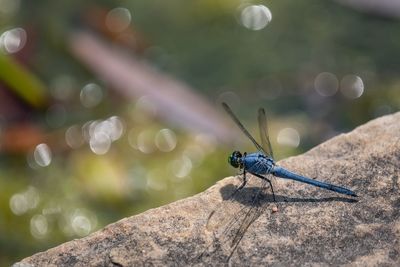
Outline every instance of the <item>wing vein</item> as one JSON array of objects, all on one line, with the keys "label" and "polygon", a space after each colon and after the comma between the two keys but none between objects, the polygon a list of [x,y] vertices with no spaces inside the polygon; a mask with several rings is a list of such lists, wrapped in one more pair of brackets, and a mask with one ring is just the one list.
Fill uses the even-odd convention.
[{"label": "wing vein", "polygon": [[263,152],[266,153],[262,146],[259,144],[257,142],[246,129],[235,115],[229,106],[224,102],[223,101],[222,105],[225,110],[230,116],[236,124],[241,130],[252,142],[258,150]]}]

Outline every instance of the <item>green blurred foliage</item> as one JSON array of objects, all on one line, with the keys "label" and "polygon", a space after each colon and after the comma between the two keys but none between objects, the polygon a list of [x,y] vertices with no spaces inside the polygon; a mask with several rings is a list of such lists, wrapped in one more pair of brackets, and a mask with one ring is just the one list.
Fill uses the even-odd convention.
[{"label": "green blurred foliage", "polygon": [[[33,43],[26,60],[25,65],[48,86],[50,95],[57,96],[57,89],[65,85],[70,90],[66,98],[56,100],[64,109],[54,120],[49,119],[49,111],[34,111],[31,120],[54,134],[59,143],[65,144],[65,131],[72,125],[83,126],[87,121],[105,119],[117,114],[124,122],[124,136],[113,143],[106,155],[95,155],[86,143],[76,149],[60,149],[52,151],[52,163],[46,167],[28,165],[32,152],[25,155],[0,154],[0,265],[7,265],[21,258],[72,239],[83,236],[119,219],[202,191],[221,178],[236,173],[226,163],[227,154],[233,149],[252,149],[243,137],[238,137],[242,142],[227,148],[201,136],[197,136],[159,121],[150,115],[137,110],[136,103],[130,103],[118,96],[69,53],[67,41],[70,32],[87,28],[81,17],[95,7],[111,8],[122,6],[131,11],[134,28],[141,32],[151,45],[142,56],[158,68],[188,83],[210,99],[221,99],[221,94],[227,91],[232,92],[234,102],[240,101],[234,108],[243,120],[252,122],[250,129],[256,132],[255,106],[265,106],[270,116],[272,142],[278,159],[301,152],[340,132],[346,131],[375,117],[398,110],[400,106],[399,77],[400,37],[397,33],[400,22],[353,11],[330,1],[246,1],[256,4],[265,4],[272,12],[272,22],[259,32],[240,26],[240,5],[243,1],[211,0],[184,1],[180,0],[122,1],[28,1],[24,0],[15,14],[3,17],[0,21],[3,30],[19,26],[29,31],[28,40]],[[314,89],[314,79],[320,72],[332,72],[340,79],[345,75],[352,74],[360,76],[365,84],[364,95],[356,99],[347,99],[340,91],[330,97],[319,96]],[[153,145],[152,153],[142,153],[134,143],[140,133],[146,132],[152,141],[162,128],[171,128],[177,136],[177,146],[170,152],[162,152]],[[92,108],[83,108],[79,97],[82,87],[91,82],[99,83],[104,97],[100,104]],[[296,128],[301,137],[300,147],[280,146],[276,141],[279,131],[286,127]],[[10,207],[13,197],[28,200],[20,214],[13,213]],[[176,176],[176,172],[185,161],[184,157],[190,157],[191,170],[189,174]],[[262,93],[272,87],[277,90],[272,97]]]},{"label": "green blurred foliage", "polygon": [[4,81],[9,87],[13,91],[33,106],[38,107],[43,107],[47,99],[44,86],[41,83],[35,76],[28,72],[16,62],[6,55],[0,54],[0,69],[2,70],[0,73],[0,80]]}]

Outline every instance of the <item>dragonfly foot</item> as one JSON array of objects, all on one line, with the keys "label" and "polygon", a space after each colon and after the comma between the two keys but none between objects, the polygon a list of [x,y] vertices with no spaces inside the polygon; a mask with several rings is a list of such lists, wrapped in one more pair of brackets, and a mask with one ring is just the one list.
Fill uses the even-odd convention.
[{"label": "dragonfly foot", "polygon": [[254,173],[252,173],[254,176],[255,174],[255,176],[267,181],[269,183],[272,194],[273,200],[275,203],[276,201],[275,195],[272,184],[270,179],[269,179],[264,176]]}]

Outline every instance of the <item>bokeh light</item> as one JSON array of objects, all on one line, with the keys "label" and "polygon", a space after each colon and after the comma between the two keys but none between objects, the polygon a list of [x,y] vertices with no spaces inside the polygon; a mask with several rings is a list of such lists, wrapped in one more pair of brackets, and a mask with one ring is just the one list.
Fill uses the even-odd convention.
[{"label": "bokeh light", "polygon": [[154,100],[149,96],[146,95],[141,97],[136,101],[135,107],[133,111],[134,114],[138,114],[139,116],[134,118],[141,119],[145,119],[146,115],[149,116],[153,117],[157,115],[157,108]]},{"label": "bokeh light", "polygon": [[192,169],[193,165],[192,162],[189,157],[188,157],[184,155],[184,156],[181,157],[172,161],[170,165],[170,168],[173,174],[178,178],[183,178],[187,177],[190,173]]},{"label": "bokeh light", "polygon": [[43,215],[39,214],[32,216],[30,223],[30,228],[32,236],[36,238],[37,239],[42,239],[46,237],[48,233],[49,229],[49,226],[47,218]]},{"label": "bokeh light", "polygon": [[103,92],[102,88],[98,85],[94,83],[89,83],[82,88],[80,95],[80,99],[83,106],[87,108],[92,108],[96,106],[102,101],[103,97]]},{"label": "bokeh light", "polygon": [[50,164],[52,160],[52,153],[48,145],[43,143],[38,145],[37,145],[34,151],[33,155],[34,161],[35,159],[36,164],[42,167],[46,167],[46,166],[50,165]]},{"label": "bokeh light", "polygon": [[[82,132],[83,140],[89,143],[90,148],[95,154],[99,155],[103,155],[107,153],[111,147],[111,143],[121,138],[124,133],[125,129],[124,123],[120,117],[116,116],[112,116],[105,120],[99,120],[89,121],[85,123],[82,127]],[[66,135],[66,141],[69,146],[76,148],[81,145],[81,138],[78,130],[75,125],[74,127],[67,130]],[[75,141],[74,138],[79,138]]]},{"label": "bokeh light", "polygon": [[108,135],[104,132],[95,132],[91,137],[89,142],[90,148],[94,153],[98,155],[102,155],[106,154],[109,150],[110,149],[112,140],[111,139],[109,135]]},{"label": "bokeh light", "polygon": [[146,176],[147,185],[146,183],[146,185],[148,190],[161,191],[163,191],[167,189],[166,181],[162,179],[163,178],[158,175],[157,171],[149,171]]},{"label": "bokeh light", "polygon": [[24,195],[22,194],[16,194],[11,197],[9,205],[10,205],[10,208],[15,215],[21,215],[25,213],[28,209],[28,201]]},{"label": "bokeh light", "polygon": [[112,116],[106,120],[97,122],[94,124],[94,134],[102,132],[109,136],[109,138],[113,141],[120,139],[124,132],[124,125],[121,119],[117,116]]},{"label": "bokeh light", "polygon": [[80,208],[67,208],[63,213],[58,223],[60,228],[64,233],[65,235],[73,237],[74,236],[82,237],[87,235],[93,231],[97,227],[98,219],[96,215],[92,212],[88,210]]},{"label": "bokeh light", "polygon": [[156,135],[155,139],[155,143],[158,149],[163,152],[169,152],[175,149],[175,148],[177,144],[177,139],[176,135],[172,130],[168,129],[161,129]]},{"label": "bokeh light", "polygon": [[246,6],[241,12],[241,22],[243,26],[249,29],[254,30],[260,30],[267,26],[267,25],[272,19],[272,14],[268,8],[266,6],[262,5],[249,5],[251,6]]},{"label": "bokeh light", "polygon": [[137,147],[140,151],[146,154],[148,154],[154,152],[155,148],[155,144],[154,141],[155,135],[153,130],[149,129],[150,130],[144,130],[139,133],[137,137],[137,142],[136,140]]},{"label": "bokeh light", "polygon": [[314,83],[314,87],[318,94],[322,96],[327,97],[335,95],[337,93],[339,85],[339,82],[336,76],[332,73],[326,72],[322,72],[316,76]]},{"label": "bokeh light", "polygon": [[85,215],[79,214],[78,214],[74,216],[71,223],[72,227],[73,228],[76,235],[81,236],[85,236],[89,234],[91,232],[92,228],[89,218],[88,219]]},{"label": "bokeh light", "polygon": [[105,23],[107,27],[110,31],[117,32],[121,32],[128,28],[131,22],[131,12],[126,8],[121,7],[117,7],[109,11],[106,17],[106,19]]},{"label": "bokeh light", "polygon": [[364,91],[364,85],[363,81],[359,76],[353,75],[347,75],[342,78],[340,85],[341,87],[341,92],[346,98],[353,99],[360,98]]},{"label": "bokeh light", "polygon": [[290,147],[298,147],[300,143],[300,137],[299,133],[296,129],[292,128],[284,128],[279,131],[277,137],[277,142],[281,145],[287,146]]},{"label": "bokeh light", "polygon": [[84,144],[84,139],[82,135],[82,130],[80,126],[78,125],[73,125],[66,130],[65,135],[65,140],[68,146],[69,146],[74,149],[78,148]]},{"label": "bokeh light", "polygon": [[35,209],[39,203],[40,199],[39,193],[38,192],[36,188],[32,186],[29,186],[26,191],[19,193],[14,194],[10,199],[9,204],[11,211],[16,215],[21,215],[25,213],[29,210],[31,209]]},{"label": "bokeh light", "polygon": [[6,31],[0,35],[0,47],[3,52],[10,53],[10,54],[15,53],[19,51],[23,48],[26,43],[27,39],[27,34],[25,30],[21,28],[15,28]]}]

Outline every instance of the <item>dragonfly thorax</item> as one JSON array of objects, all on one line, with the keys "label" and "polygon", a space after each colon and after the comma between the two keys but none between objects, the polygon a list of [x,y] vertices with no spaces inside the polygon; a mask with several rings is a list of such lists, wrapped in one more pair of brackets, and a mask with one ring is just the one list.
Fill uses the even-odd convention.
[{"label": "dragonfly thorax", "polygon": [[234,151],[228,158],[228,163],[235,168],[241,168],[243,167],[242,158],[242,154],[238,151]]},{"label": "dragonfly thorax", "polygon": [[263,153],[259,152],[255,152],[257,153],[253,153],[247,154],[241,159],[244,170],[251,173],[256,174],[264,175],[267,174],[272,173],[275,167],[275,163],[273,159],[271,157],[267,156]]}]

